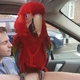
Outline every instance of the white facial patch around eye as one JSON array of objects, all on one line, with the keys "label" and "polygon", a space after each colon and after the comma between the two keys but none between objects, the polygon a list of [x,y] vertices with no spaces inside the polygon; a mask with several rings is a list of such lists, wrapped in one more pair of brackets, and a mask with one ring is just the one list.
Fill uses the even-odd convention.
[{"label": "white facial patch around eye", "polygon": [[30,27],[28,26],[32,23],[32,19],[33,17],[31,13],[30,14],[26,14],[26,25],[28,29]]}]

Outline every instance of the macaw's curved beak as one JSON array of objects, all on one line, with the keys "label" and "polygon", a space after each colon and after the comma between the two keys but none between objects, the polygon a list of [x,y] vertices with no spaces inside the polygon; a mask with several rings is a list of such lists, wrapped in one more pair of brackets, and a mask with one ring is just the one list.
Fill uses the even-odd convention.
[{"label": "macaw's curved beak", "polygon": [[41,14],[37,14],[35,15],[34,15],[33,19],[35,27],[36,32],[38,36],[39,37],[41,33],[42,25],[42,15]]}]

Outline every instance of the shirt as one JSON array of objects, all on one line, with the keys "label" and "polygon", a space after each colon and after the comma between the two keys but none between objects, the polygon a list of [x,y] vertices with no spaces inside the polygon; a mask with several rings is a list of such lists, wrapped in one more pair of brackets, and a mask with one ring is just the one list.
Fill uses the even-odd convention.
[{"label": "shirt", "polygon": [[[1,62],[0,65],[0,74],[13,74],[17,75],[19,72],[19,71],[16,64],[14,60],[14,58],[6,57],[4,57]],[[7,71],[8,71],[8,72],[7,73]]]}]

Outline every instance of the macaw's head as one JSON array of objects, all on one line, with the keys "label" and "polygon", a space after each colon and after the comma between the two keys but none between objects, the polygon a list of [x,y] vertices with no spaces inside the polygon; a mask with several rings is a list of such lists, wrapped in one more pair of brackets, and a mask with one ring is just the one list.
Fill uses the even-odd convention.
[{"label": "macaw's head", "polygon": [[43,21],[44,19],[45,9],[43,5],[41,3],[37,2],[29,2],[27,3],[22,5],[19,12],[18,13],[18,19],[19,23],[25,24],[26,25],[26,29],[27,29],[32,33],[37,33],[38,36],[40,36],[42,28]]}]

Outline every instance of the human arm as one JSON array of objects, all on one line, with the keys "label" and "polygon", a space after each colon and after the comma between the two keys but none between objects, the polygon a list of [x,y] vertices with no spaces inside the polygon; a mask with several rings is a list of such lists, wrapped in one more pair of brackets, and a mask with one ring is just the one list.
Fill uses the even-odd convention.
[{"label": "human arm", "polygon": [[20,77],[16,75],[8,75],[0,74],[0,80],[6,80],[4,79],[9,80],[20,80]]},{"label": "human arm", "polygon": [[46,72],[44,75],[44,80],[80,80],[80,74],[76,73],[63,72]]},{"label": "human arm", "polygon": [[[0,80],[20,80],[20,76],[16,75],[8,75],[0,74]],[[27,74],[25,77],[25,80],[39,80],[39,77],[37,73],[29,73],[31,74]]]},{"label": "human arm", "polygon": [[[62,72],[46,72],[45,71],[43,80],[80,80],[80,74],[76,73]],[[1,74],[0,76],[0,80],[6,80],[4,79],[9,80],[20,80],[20,76],[14,75],[5,75]],[[37,73],[29,73],[31,74],[27,74],[25,77],[25,80],[39,80],[39,77]]]}]

